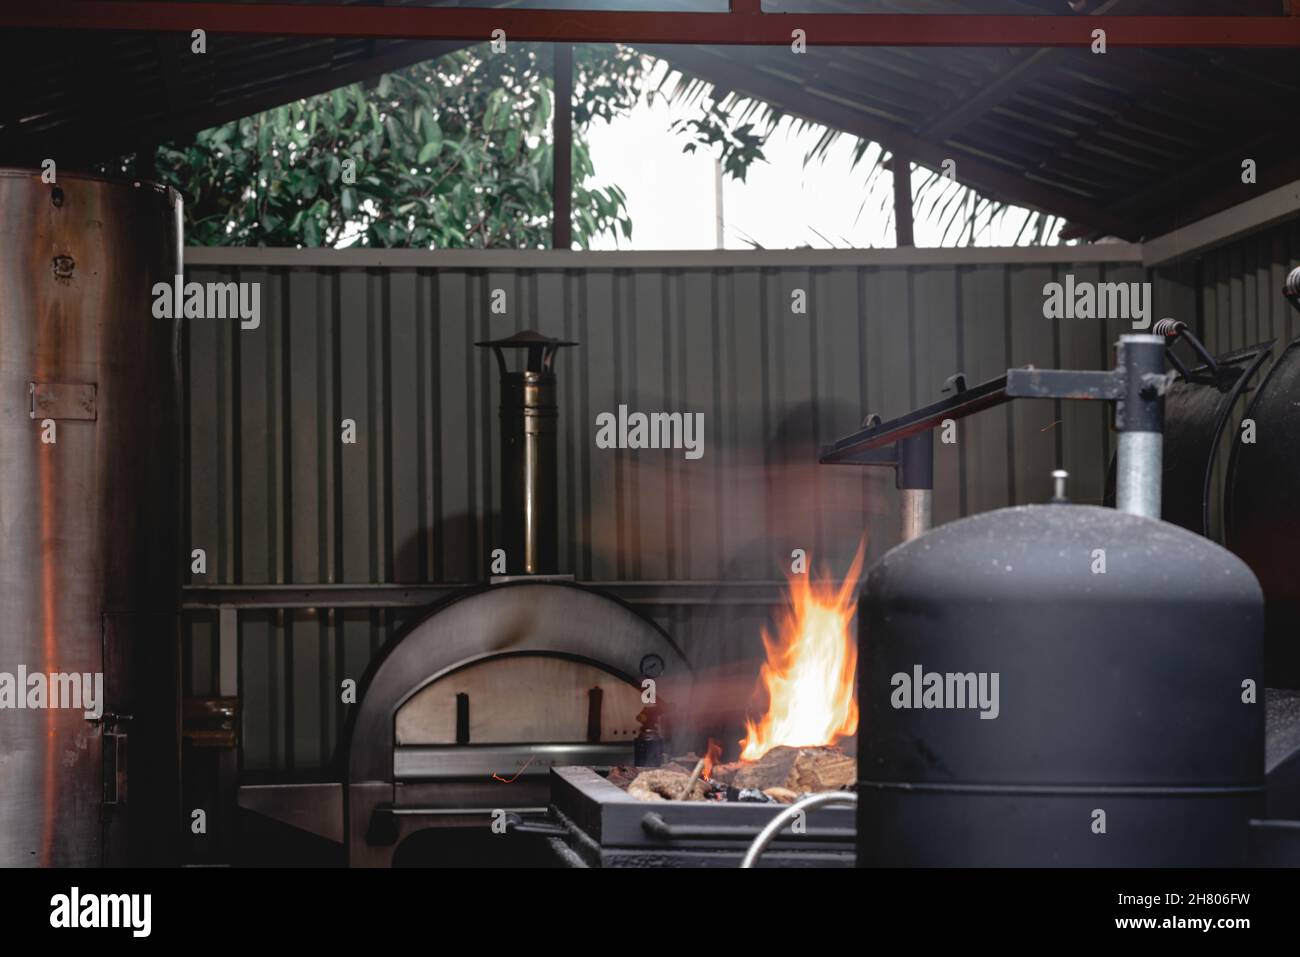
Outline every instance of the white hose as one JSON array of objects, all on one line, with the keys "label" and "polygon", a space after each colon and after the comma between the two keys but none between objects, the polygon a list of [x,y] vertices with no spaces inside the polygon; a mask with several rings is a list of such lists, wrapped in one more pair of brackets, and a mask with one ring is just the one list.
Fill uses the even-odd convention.
[{"label": "white hose", "polygon": [[752,868],[758,859],[777,835],[787,824],[806,810],[816,807],[834,805],[857,805],[857,793],[840,791],[816,794],[800,800],[784,809],[763,828],[752,842],[742,860],[740,868]]}]

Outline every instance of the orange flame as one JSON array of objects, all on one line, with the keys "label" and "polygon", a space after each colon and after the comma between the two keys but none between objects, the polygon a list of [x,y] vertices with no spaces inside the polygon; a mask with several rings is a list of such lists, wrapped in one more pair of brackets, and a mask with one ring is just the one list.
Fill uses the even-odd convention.
[{"label": "orange flame", "polygon": [[755,761],[776,746],[802,747],[834,744],[842,737],[856,733],[859,717],[855,691],[857,644],[849,628],[856,610],[856,592],[864,557],[865,539],[860,545],[845,580],[837,591],[831,581],[812,582],[810,574],[789,576],[789,602],[778,618],[775,639],[764,629],[762,635],[768,659],[761,669],[758,686],[767,692],[768,709],[758,724],[746,719],[746,736],[741,742],[741,760]]},{"label": "orange flame", "polygon": [[720,761],[722,754],[722,748],[720,743],[711,737],[708,739],[706,756],[703,759],[704,763],[701,773],[701,778],[706,781],[710,780],[714,765]]}]

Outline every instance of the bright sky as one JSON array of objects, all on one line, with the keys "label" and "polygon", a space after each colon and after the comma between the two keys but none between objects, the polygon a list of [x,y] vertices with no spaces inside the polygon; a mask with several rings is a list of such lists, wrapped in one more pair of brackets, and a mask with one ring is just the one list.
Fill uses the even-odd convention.
[{"label": "bright sky", "polygon": [[[804,157],[820,138],[820,126],[800,131],[788,120],[780,125],[764,146],[765,161],[751,166],[745,182],[723,179],[724,248],[745,249],[756,243],[766,248],[894,246],[894,234],[889,209],[892,204],[892,177],[887,172],[877,177],[868,196],[865,185],[870,164],[879,151],[874,145],[856,170],[851,168],[855,138],[843,135],[830,147],[824,159],[804,167]],[[597,184],[617,183],[625,192],[634,230],[631,241],[604,235],[593,247],[603,249],[699,249],[716,247],[714,157],[702,149],[684,154],[685,138],[670,131],[673,120],[698,114],[699,106],[669,105],[661,95],[650,102],[644,97],[630,115],[610,123],[598,122],[588,133]],[[1026,214],[1014,209],[992,230],[977,236],[977,245],[1012,245]],[[917,246],[940,246],[942,235],[926,201],[917,214],[914,232]],[[646,88],[654,89],[666,65],[659,61]],[[916,170],[912,178],[915,191],[929,175],[928,171]]]}]

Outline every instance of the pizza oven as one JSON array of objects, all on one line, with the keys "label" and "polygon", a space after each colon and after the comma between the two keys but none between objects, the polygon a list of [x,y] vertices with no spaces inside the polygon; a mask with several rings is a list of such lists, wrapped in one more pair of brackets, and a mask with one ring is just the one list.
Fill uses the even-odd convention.
[{"label": "pizza oven", "polygon": [[522,580],[497,583],[462,593],[431,612],[388,649],[372,671],[348,733],[343,825],[350,865],[388,865],[405,838],[429,828],[473,827],[475,837],[496,836],[517,816],[544,810],[549,800],[548,774],[552,766],[577,764],[601,767],[631,763],[643,705],[643,680],[649,678],[659,701],[672,698],[671,685],[689,672],[686,661],[665,633],[622,603],[595,590],[569,582]]},{"label": "pizza oven", "polygon": [[[349,865],[525,863],[533,856],[550,854],[544,835],[530,834],[523,818],[544,811],[549,803],[549,774],[552,766],[581,765],[599,768],[632,763],[646,708],[682,698],[691,667],[666,632],[624,602],[557,572],[555,356],[568,343],[526,331],[506,339],[479,344],[494,350],[501,374],[502,509],[505,573],[456,593],[415,620],[383,650],[367,671],[340,749],[341,783],[241,787],[241,806],[344,844]],[[522,355],[520,368],[511,370],[511,358]]]}]

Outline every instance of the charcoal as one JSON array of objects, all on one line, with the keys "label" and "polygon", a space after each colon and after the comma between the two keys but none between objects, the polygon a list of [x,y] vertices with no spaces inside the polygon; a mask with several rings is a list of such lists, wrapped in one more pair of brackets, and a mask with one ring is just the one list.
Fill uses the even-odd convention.
[{"label": "charcoal", "polygon": [[778,803],[775,799],[757,788],[742,788],[737,791],[736,800],[740,802],[755,803]]}]

